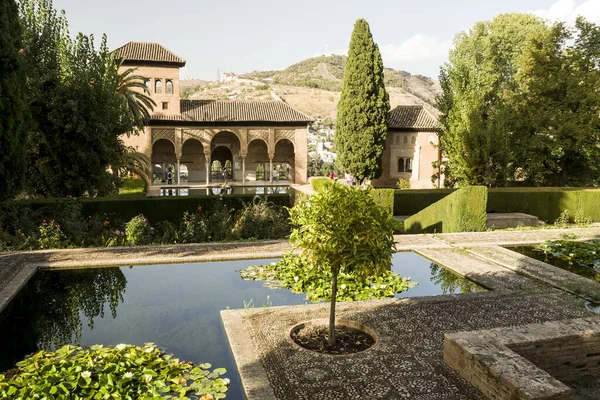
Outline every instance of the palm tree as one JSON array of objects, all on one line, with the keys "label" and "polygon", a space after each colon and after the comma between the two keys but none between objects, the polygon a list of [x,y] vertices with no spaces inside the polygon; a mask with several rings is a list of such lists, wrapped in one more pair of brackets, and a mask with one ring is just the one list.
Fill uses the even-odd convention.
[{"label": "palm tree", "polygon": [[[147,79],[140,75],[133,75],[137,68],[129,68],[116,76],[118,80],[115,93],[123,98],[127,106],[127,113],[132,122],[135,129],[141,130],[149,123],[150,117],[150,113],[156,104],[150,96],[150,92],[146,85]],[[122,66],[123,59],[117,63],[117,70]]]},{"label": "palm tree", "polygon": [[131,147],[124,147],[118,167],[113,170],[117,174],[122,177],[126,175],[129,171],[140,177],[145,183],[146,187],[150,187],[152,182],[151,161],[145,154],[136,151]]}]

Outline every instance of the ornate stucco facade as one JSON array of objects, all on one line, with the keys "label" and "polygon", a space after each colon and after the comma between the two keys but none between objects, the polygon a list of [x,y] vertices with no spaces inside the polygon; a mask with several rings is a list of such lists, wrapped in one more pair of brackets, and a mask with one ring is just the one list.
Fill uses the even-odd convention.
[{"label": "ornate stucco facade", "polygon": [[303,183],[307,182],[307,125],[311,119],[282,101],[239,101],[181,100],[179,94],[179,68],[185,65],[185,61],[159,44],[130,42],[114,52],[124,60],[121,69],[136,68],[135,74],[145,77],[152,98],[156,103],[150,122],[139,135],[131,135],[124,138],[125,144],[148,156],[152,162],[154,176],[161,182],[164,178],[167,170],[171,170],[178,184],[183,178],[189,182],[208,185],[224,178],[222,171],[226,170],[227,179],[240,182],[274,181],[273,169],[277,171],[275,178],[280,181]]}]

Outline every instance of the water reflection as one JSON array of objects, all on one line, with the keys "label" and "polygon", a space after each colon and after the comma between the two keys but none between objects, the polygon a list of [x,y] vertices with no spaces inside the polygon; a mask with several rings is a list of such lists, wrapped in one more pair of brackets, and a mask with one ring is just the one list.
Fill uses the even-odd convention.
[{"label": "water reflection", "polygon": [[118,268],[105,268],[97,270],[70,270],[59,273],[44,271],[37,274],[11,303],[0,316],[0,342],[14,344],[5,349],[0,360],[0,371],[4,371],[22,358],[24,354],[29,354],[42,349],[53,349],[69,343],[80,343],[82,338],[83,320],[87,321],[88,327],[93,330],[95,318],[104,318],[105,310],[110,312],[114,319],[117,314],[117,307],[122,303],[127,281],[122,271]]},{"label": "water reflection", "polygon": [[250,186],[246,187],[242,186],[235,186],[233,187],[214,187],[193,189],[186,187],[161,187],[159,192],[160,196],[216,196],[237,194],[258,195],[285,194],[291,194],[293,189],[288,186]]},{"label": "water reflection", "polygon": [[473,282],[435,263],[430,263],[430,270],[431,274],[430,281],[436,284],[441,290],[443,294],[465,293],[480,292],[485,291],[485,289]]}]

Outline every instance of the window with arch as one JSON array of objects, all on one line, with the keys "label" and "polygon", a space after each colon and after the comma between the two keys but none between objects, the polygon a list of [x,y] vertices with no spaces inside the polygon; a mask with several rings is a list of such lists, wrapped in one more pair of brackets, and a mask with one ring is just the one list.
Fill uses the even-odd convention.
[{"label": "window with arch", "polygon": [[406,144],[408,143],[408,136],[405,135],[403,138],[403,143]]},{"label": "window with arch", "polygon": [[395,140],[395,144],[398,145],[400,144],[400,135],[396,135]]},{"label": "window with arch", "polygon": [[416,136],[412,136],[411,139],[411,144],[416,144]]},{"label": "window with arch", "polygon": [[162,80],[158,79],[156,79],[155,82],[155,93],[162,93]]},{"label": "window with arch", "polygon": [[403,158],[398,158],[397,165],[397,172],[403,173],[404,171],[405,173],[405,159]]},{"label": "window with arch", "polygon": [[406,158],[405,172],[412,172],[412,168],[413,160],[409,158],[407,160]]},{"label": "window with arch", "polygon": [[166,80],[165,89],[165,93],[168,94],[173,94],[173,81],[171,80]]},{"label": "window with arch", "polygon": [[149,79],[144,79],[144,84],[145,86],[149,93],[150,91],[151,93],[151,80]]}]

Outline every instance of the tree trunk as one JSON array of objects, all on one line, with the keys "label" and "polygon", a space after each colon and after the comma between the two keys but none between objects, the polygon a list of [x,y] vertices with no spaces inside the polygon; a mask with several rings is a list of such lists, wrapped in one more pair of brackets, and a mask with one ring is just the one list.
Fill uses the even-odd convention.
[{"label": "tree trunk", "polygon": [[335,309],[337,293],[337,272],[332,272],[332,293],[330,307],[329,335],[329,339],[328,342],[330,346],[334,346],[336,338],[335,337]]}]

